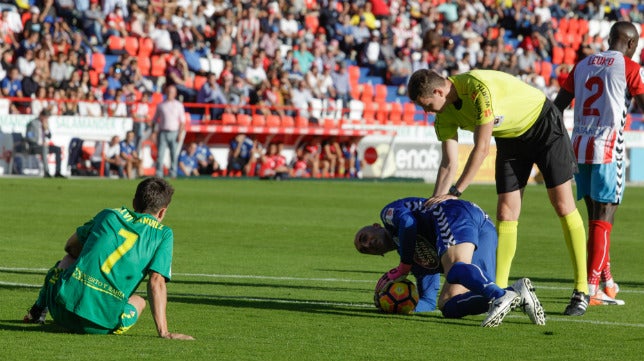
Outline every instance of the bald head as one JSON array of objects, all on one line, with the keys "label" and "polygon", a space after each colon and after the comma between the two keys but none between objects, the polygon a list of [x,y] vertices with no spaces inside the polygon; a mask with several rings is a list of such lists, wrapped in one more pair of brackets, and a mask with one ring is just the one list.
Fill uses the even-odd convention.
[{"label": "bald head", "polygon": [[622,53],[629,58],[632,57],[637,47],[639,38],[639,34],[635,25],[630,22],[622,21],[617,21],[611,28],[608,41],[609,45],[609,50],[615,50]]}]

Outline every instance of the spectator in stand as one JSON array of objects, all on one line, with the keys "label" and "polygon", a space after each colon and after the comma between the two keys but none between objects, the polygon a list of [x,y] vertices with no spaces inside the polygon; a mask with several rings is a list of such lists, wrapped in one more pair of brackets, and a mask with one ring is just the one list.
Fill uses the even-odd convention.
[{"label": "spectator in stand", "polygon": [[280,50],[281,41],[278,36],[280,34],[276,31],[272,30],[269,32],[264,34],[261,39],[259,44],[259,48],[264,50],[267,56],[272,59],[276,59],[276,51]]},{"label": "spectator in stand", "polygon": [[199,90],[197,94],[197,103],[210,105],[214,105],[214,107],[207,107],[205,111],[208,112],[210,120],[220,119],[227,103],[225,96],[217,83],[217,77],[215,73],[209,73],[206,82]]},{"label": "spectator in stand", "polygon": [[174,59],[175,61],[174,65],[168,64],[166,71],[166,84],[174,86],[184,102],[194,102],[197,94],[195,90],[187,86],[186,83],[190,75],[186,62],[180,55]]},{"label": "spectator in stand", "polygon": [[313,54],[309,51],[309,47],[305,41],[299,41],[299,47],[295,47],[293,54],[294,59],[298,61],[300,67],[300,71],[304,74],[308,71],[312,63],[315,58]]},{"label": "spectator in stand", "polygon": [[31,150],[37,154],[41,154],[44,165],[44,178],[51,178],[49,171],[47,159],[48,159],[48,154],[54,154],[56,163],[54,176],[58,178],[65,178],[61,173],[61,147],[54,145],[50,145],[48,139],[51,139],[51,133],[48,124],[50,113],[47,109],[43,109],[38,116],[27,124],[25,139],[29,144]]},{"label": "spectator in stand", "polygon": [[201,175],[213,175],[214,172],[220,173],[220,165],[216,160],[210,149],[203,139],[203,137],[199,137],[197,144],[197,148],[195,154],[198,164],[198,173]]},{"label": "spectator in stand", "polygon": [[194,142],[190,142],[186,148],[181,153],[179,157],[178,166],[178,176],[186,177],[195,176],[199,176],[198,166],[198,162],[196,156],[197,144]]},{"label": "spectator in stand", "polygon": [[260,179],[275,179],[280,180],[288,178],[290,171],[286,164],[286,159],[280,153],[277,143],[270,143],[268,146],[265,154],[261,155],[260,161],[259,176]]},{"label": "spectator in stand", "polygon": [[115,90],[115,94],[114,99],[108,102],[108,115],[115,117],[127,117],[128,115],[127,106],[125,102],[124,88],[119,88]]},{"label": "spectator in stand", "polygon": [[23,78],[24,77],[31,77],[36,67],[34,59],[34,49],[26,49],[23,56],[18,57],[17,63],[17,67]]},{"label": "spectator in stand", "polygon": [[153,120],[157,140],[158,154],[156,169],[156,176],[163,177],[164,173],[163,169],[166,150],[169,150],[171,162],[169,172],[170,177],[174,178],[177,176],[178,150],[179,144],[183,139],[185,128],[185,110],[183,104],[177,100],[177,90],[175,86],[171,85],[166,87],[166,99],[158,105]]},{"label": "spectator in stand", "polygon": [[[129,35],[124,18],[124,10],[120,4],[116,4],[107,14],[105,20],[106,29],[105,33],[105,37],[109,39],[110,36],[114,36],[125,37]],[[107,8],[104,8],[104,14],[107,10]],[[105,2],[107,6],[107,3],[109,0]]]},{"label": "spectator in stand", "polygon": [[295,43],[295,41],[298,37],[299,28],[299,24],[295,17],[296,13],[294,9],[290,9],[285,17],[280,20],[279,32],[280,30],[280,38],[283,39],[285,44],[293,46]]},{"label": "spectator in stand", "polygon": [[307,162],[305,156],[304,147],[297,147],[295,150],[295,155],[291,163],[290,168],[291,169],[290,173],[290,177],[295,178],[308,178],[311,176],[310,171],[308,168]]},{"label": "spectator in stand", "polygon": [[322,160],[322,146],[321,137],[315,135],[309,142],[304,145],[303,150],[303,159],[306,161],[307,167],[310,171],[313,178],[320,178],[324,174],[328,174],[329,164],[328,160]]},{"label": "spectator in stand", "polygon": [[240,113],[250,113],[247,107],[250,94],[250,88],[243,78],[243,73],[238,75],[234,75],[233,82],[228,91],[224,93],[228,102],[226,103],[230,105],[230,112],[237,114]]},{"label": "spectator in stand", "polygon": [[61,91],[64,97],[65,101],[62,102],[61,107],[61,115],[70,116],[78,115],[79,113],[78,100],[77,102],[78,96],[78,91],[74,88],[69,88],[65,90],[61,89]]},{"label": "spectator in stand", "polygon": [[346,64],[345,62],[341,62],[335,66],[338,68],[331,75],[336,93],[337,98],[343,100],[343,107],[347,108],[351,99],[351,86]]},{"label": "spectator in stand", "polygon": [[48,107],[47,95],[47,91],[46,87],[42,86],[38,88],[36,95],[31,102],[31,114],[39,114]]},{"label": "spectator in stand", "polygon": [[224,60],[228,60],[232,58],[230,54],[232,53],[233,44],[234,40],[232,35],[233,33],[233,25],[228,23],[219,26],[215,42],[214,53]]},{"label": "spectator in stand", "polygon": [[241,52],[237,51],[239,52],[233,57],[233,72],[237,74],[246,74],[246,69],[252,65],[253,60],[250,47],[245,46],[241,48]]},{"label": "spectator in stand", "polygon": [[142,141],[150,137],[152,128],[151,119],[149,113],[149,105],[151,96],[150,92],[146,91],[142,93],[140,101],[136,101],[136,95],[131,93],[129,103],[130,108],[129,113],[134,122],[133,127],[136,137],[137,149],[140,149],[140,145]]},{"label": "spectator in stand", "polygon": [[103,116],[103,111],[101,103],[97,100],[95,91],[90,91],[85,95],[84,100],[79,102],[79,115],[83,116],[92,117],[99,117]]},{"label": "spectator in stand", "polygon": [[257,8],[252,7],[242,9],[238,24],[238,29],[236,37],[237,48],[247,46],[253,51],[257,48],[260,38],[260,23],[257,17]]},{"label": "spectator in stand", "polygon": [[291,91],[291,101],[297,112],[297,115],[306,118],[311,122],[317,123],[320,119],[312,119],[309,111],[312,102],[314,98],[305,80],[296,80],[294,83],[295,85]]},{"label": "spectator in stand", "polygon": [[346,166],[345,175],[350,178],[358,178],[360,174],[360,163],[358,155],[357,147],[359,139],[353,138],[343,142],[341,142],[341,147]]},{"label": "spectator in stand", "polygon": [[239,134],[230,141],[229,147],[227,171],[228,176],[244,175],[248,174],[250,162],[253,155],[254,141],[245,134]]},{"label": "spectator in stand", "polygon": [[258,55],[253,57],[252,65],[246,68],[245,74],[245,78],[248,83],[254,88],[258,87],[261,84],[267,80],[267,76],[266,72],[262,63],[262,58]]},{"label": "spectator in stand", "polygon": [[4,78],[0,84],[3,97],[23,97],[22,84],[20,75],[19,71],[15,66],[9,69],[7,77]]},{"label": "spectator in stand", "polygon": [[410,49],[406,47],[399,51],[399,55],[395,58],[390,61],[387,68],[389,83],[390,85],[401,86],[406,85],[409,78],[412,72],[412,68],[410,56]]},{"label": "spectator in stand", "polygon": [[[24,96],[30,98],[36,95],[39,89],[45,85],[45,79],[41,74],[40,69],[36,68],[31,76],[23,77],[21,84]],[[37,112],[33,114],[38,114]]]},{"label": "spectator in stand", "polygon": [[309,71],[305,75],[305,81],[307,86],[311,91],[314,98],[322,99],[327,95],[322,93],[321,84],[321,75],[318,66],[312,66]]},{"label": "spectator in stand", "polygon": [[128,131],[124,140],[120,142],[120,157],[125,161],[125,166],[126,174],[129,179],[135,179],[138,174],[139,177],[143,176],[143,162],[139,155],[137,151],[136,140],[136,136],[134,131]]},{"label": "spectator in stand", "polygon": [[328,163],[328,169],[324,170],[322,176],[326,178],[330,177],[333,178],[338,177],[343,178],[345,171],[345,161],[341,147],[336,137],[332,137],[327,139],[322,142],[322,161]]},{"label": "spectator in stand", "polygon": [[[103,161],[103,176],[109,177],[112,171],[116,171],[120,179],[125,178],[125,161],[121,156],[120,136],[114,135],[108,143],[102,142],[96,142],[95,151],[91,159],[91,164],[95,169],[100,170],[101,168],[101,164]],[[105,151],[103,152],[104,143],[105,145]]]},{"label": "spectator in stand", "polygon": [[173,46],[172,41],[170,34],[168,30],[168,20],[164,18],[160,18],[156,23],[156,25],[150,24],[151,30],[149,31],[150,37],[153,41],[154,45],[154,53],[167,53],[171,51]]},{"label": "spectator in stand", "polygon": [[517,49],[517,58],[519,70],[519,75],[526,75],[530,74],[535,73],[534,63],[539,59],[533,47],[532,43],[527,43],[524,50],[521,48]]}]

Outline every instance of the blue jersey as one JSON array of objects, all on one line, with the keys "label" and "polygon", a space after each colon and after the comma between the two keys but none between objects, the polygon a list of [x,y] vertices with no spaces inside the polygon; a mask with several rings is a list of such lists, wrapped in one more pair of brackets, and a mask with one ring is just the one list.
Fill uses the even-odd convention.
[{"label": "blue jersey", "polygon": [[[254,144],[252,139],[251,139],[247,137],[243,140],[241,147],[239,155],[239,158],[246,159],[250,159],[252,149]],[[230,149],[234,151],[237,147],[238,145],[238,141],[234,138],[233,138],[230,143]]]},{"label": "blue jersey", "polygon": [[190,176],[192,171],[198,167],[198,163],[197,159],[195,155],[191,155],[186,151],[185,150],[181,152],[181,153],[178,160],[179,163],[183,163],[184,166],[189,173],[190,174],[185,174],[181,167],[178,167],[177,171],[179,176]]},{"label": "blue jersey", "polygon": [[136,151],[136,147],[134,144],[128,143],[125,141],[121,141],[120,144],[120,152],[125,155],[130,156]]},{"label": "blue jersey", "polygon": [[210,152],[210,148],[204,145],[198,145],[195,154],[195,158],[199,161],[206,161],[207,163],[208,159],[212,156],[211,150]]},{"label": "blue jersey", "polygon": [[460,200],[448,200],[429,207],[423,206],[427,199],[423,198],[410,197],[395,201],[384,207],[380,214],[384,227],[389,231],[398,247],[401,262],[412,265],[412,272],[417,279],[420,296],[426,302],[435,301],[438,290],[438,275],[442,270],[440,264],[440,258],[450,246],[466,242],[473,243],[476,248],[473,256],[472,263],[480,267],[491,280],[495,278],[497,236],[495,228],[488,216],[481,208],[471,202]]}]

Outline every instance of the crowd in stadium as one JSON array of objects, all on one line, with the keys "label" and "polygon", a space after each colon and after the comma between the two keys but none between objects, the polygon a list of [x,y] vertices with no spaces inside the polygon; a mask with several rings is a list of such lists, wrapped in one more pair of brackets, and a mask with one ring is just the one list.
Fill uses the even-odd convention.
[{"label": "crowd in stadium", "polygon": [[424,1],[384,0],[359,1],[299,0],[19,0],[1,2],[0,35],[0,73],[2,97],[11,99],[3,114],[37,114],[46,107],[53,115],[109,116],[131,116],[135,121],[148,122],[167,85],[174,85],[186,107],[196,121],[220,119],[227,113],[255,113],[304,116],[314,123],[320,120],[309,112],[314,99],[348,108],[350,99],[360,97],[348,68],[362,68],[371,81],[385,84],[404,99],[406,82],[413,70],[431,68],[448,75],[478,68],[501,70],[518,76],[554,97],[575,60],[604,47],[601,31],[589,31],[588,26],[620,19],[637,22],[644,20],[636,5],[611,1],[543,0],[513,1],[428,0]]}]

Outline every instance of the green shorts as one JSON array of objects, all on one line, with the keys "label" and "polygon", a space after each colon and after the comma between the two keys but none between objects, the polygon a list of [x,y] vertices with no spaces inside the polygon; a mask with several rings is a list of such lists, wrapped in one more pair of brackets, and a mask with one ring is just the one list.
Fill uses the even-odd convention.
[{"label": "green shorts", "polygon": [[135,307],[129,303],[125,304],[121,313],[116,327],[112,329],[105,328],[75,314],[66,309],[64,306],[56,302],[56,297],[60,287],[59,276],[65,270],[54,267],[48,271],[43,289],[46,302],[49,312],[55,323],[70,330],[77,333],[92,334],[123,334],[133,326],[137,321],[139,316]]}]

